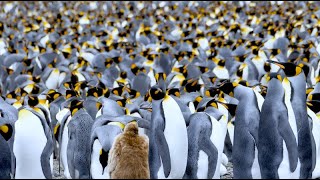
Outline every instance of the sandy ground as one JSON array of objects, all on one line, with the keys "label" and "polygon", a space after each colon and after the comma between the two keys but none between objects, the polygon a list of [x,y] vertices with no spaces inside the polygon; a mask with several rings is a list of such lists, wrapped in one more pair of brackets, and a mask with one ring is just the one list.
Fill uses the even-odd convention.
[{"label": "sandy ground", "polygon": [[[59,173],[59,167],[58,160],[54,160],[54,168],[53,179],[65,179],[65,176],[63,174],[63,168],[61,165],[60,174]],[[225,175],[220,178],[222,179],[232,179],[233,175],[232,168],[232,164],[230,163],[228,163],[227,167],[228,173]]]}]

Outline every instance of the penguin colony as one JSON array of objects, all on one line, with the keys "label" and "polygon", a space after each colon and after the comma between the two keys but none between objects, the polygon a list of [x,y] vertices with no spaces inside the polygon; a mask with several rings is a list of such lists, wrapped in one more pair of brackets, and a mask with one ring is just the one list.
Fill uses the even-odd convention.
[{"label": "penguin colony", "polygon": [[[139,128],[139,134],[149,140],[148,162],[150,178],[218,178],[227,173],[226,167],[229,161],[233,164],[233,178],[320,178],[320,172],[320,28],[320,4],[316,2],[160,2],[1,2],[0,25],[0,95],[0,178],[54,178],[53,161],[59,161],[59,169],[64,169],[63,174],[65,178],[110,178],[111,160],[109,154],[116,139],[122,135],[127,125],[136,122]],[[128,161],[136,154],[127,150]],[[117,174],[127,173],[118,168]]]}]

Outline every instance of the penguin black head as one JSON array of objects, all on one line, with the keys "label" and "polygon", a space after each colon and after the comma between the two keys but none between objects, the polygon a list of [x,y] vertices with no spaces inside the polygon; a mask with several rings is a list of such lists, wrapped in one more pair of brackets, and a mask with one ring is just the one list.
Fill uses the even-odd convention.
[{"label": "penguin black head", "polygon": [[140,73],[140,69],[136,64],[132,63],[134,64],[131,64],[131,70],[133,74],[138,75],[139,71]]},{"label": "penguin black head", "polygon": [[96,97],[97,98],[103,95],[103,89],[98,87],[94,87],[90,88],[87,92],[87,97],[92,96]]},{"label": "penguin black head", "polygon": [[178,97],[180,97],[180,90],[177,88],[170,88],[172,89],[168,89],[167,92],[168,95],[172,95]]},{"label": "penguin black head", "polygon": [[313,101],[313,100],[320,101],[320,93],[312,93],[314,94],[310,94],[308,98],[308,100]]},{"label": "penguin black head", "polygon": [[271,79],[275,78],[279,80],[280,81],[282,81],[282,78],[280,74],[276,73],[270,73],[268,77],[267,76],[267,80],[268,82],[272,80]]},{"label": "penguin black head", "polygon": [[208,88],[205,92],[205,95],[209,97],[216,97],[214,96],[221,94],[219,93],[223,93],[222,92],[220,89],[212,87]]},{"label": "penguin black head", "polygon": [[79,96],[77,92],[74,90],[66,90],[66,99],[70,99],[72,97],[78,97]]},{"label": "penguin black head", "polygon": [[271,67],[269,63],[264,63],[264,69],[266,72],[270,72],[271,71]]},{"label": "penguin black head", "polygon": [[219,88],[220,90],[226,94],[227,94],[232,97],[234,96],[234,90],[236,86],[237,88],[238,84],[239,83],[232,82],[234,83],[228,82],[224,82],[226,83],[222,83]]},{"label": "penguin black head", "polygon": [[214,99],[211,100],[206,103],[206,104],[205,108],[212,107],[216,108],[217,109],[218,109],[218,105],[216,100]]},{"label": "penguin black head", "polygon": [[107,98],[110,96],[110,90],[108,88],[104,88],[103,91],[103,96]]},{"label": "penguin black head", "polygon": [[187,83],[185,86],[184,90],[189,93],[191,92],[195,92],[200,91],[200,90],[202,86],[203,85],[198,84],[198,80],[192,80],[192,81]]},{"label": "penguin black head", "polygon": [[57,99],[58,98],[62,96],[62,94],[58,92],[56,92],[56,91],[51,89],[50,91],[49,89],[48,95],[47,93],[46,98],[49,102],[50,103]]},{"label": "penguin black head", "polygon": [[193,102],[195,108],[197,109],[198,106],[201,101],[202,101],[203,97],[202,96],[198,96],[198,98],[197,96]]},{"label": "penguin black head", "polygon": [[133,99],[137,98],[141,95],[140,92],[136,91],[136,90],[125,87],[126,91],[129,93],[129,97],[127,98]]},{"label": "penguin black head", "polygon": [[111,92],[113,92],[111,93],[118,96],[122,96],[122,95],[124,91],[124,86],[120,86],[116,88],[113,88]]},{"label": "penguin black head", "polygon": [[155,100],[160,100],[164,98],[166,94],[159,86],[153,86],[149,91],[149,93],[152,99]]},{"label": "penguin black head", "polygon": [[39,104],[39,100],[37,96],[29,96],[28,100],[28,104],[30,107],[34,107]]},{"label": "penguin black head", "polygon": [[279,62],[268,60],[267,61],[267,62],[272,63],[278,66],[285,72],[286,76],[291,77],[299,75],[302,71],[303,70],[302,67],[298,66],[293,63],[287,62]]},{"label": "penguin black head", "polygon": [[126,105],[127,99],[123,98],[124,99],[120,99],[116,100],[116,101],[120,107],[125,107]]},{"label": "penguin black head", "polygon": [[[9,124],[3,124],[5,125],[1,125],[0,128],[0,133],[7,142],[12,136],[13,130],[13,129],[11,125]],[[1,116],[2,114],[2,112],[0,112]]]},{"label": "penguin black head", "polygon": [[209,71],[209,68],[204,66],[198,66],[198,67],[201,72],[201,73],[205,73]]},{"label": "penguin black head", "polygon": [[69,105],[69,108],[72,114],[72,117],[79,109],[83,108],[83,101],[77,100],[79,99],[75,99],[72,101],[71,102]]},{"label": "penguin black head", "polygon": [[248,87],[249,87],[249,82],[245,80],[241,80],[237,83],[242,85]]},{"label": "penguin black head", "polygon": [[114,61],[110,58],[109,58],[105,60],[105,66],[106,68],[110,68],[112,66],[113,62]]},{"label": "penguin black head", "polygon": [[156,73],[155,76],[156,81],[159,82],[160,79],[164,81],[166,80],[166,74],[164,73]]},{"label": "penguin black head", "polygon": [[307,101],[307,106],[316,114],[320,112],[320,101],[314,100],[310,101]]},{"label": "penguin black head", "polygon": [[236,56],[233,58],[237,61],[242,63],[243,62],[244,62],[248,55],[249,54],[245,54],[240,56]]},{"label": "penguin black head", "polygon": [[297,66],[301,67],[306,77],[308,77],[309,71],[310,71],[310,67],[307,65],[303,63],[301,63]]},{"label": "penguin black head", "polygon": [[122,79],[126,79],[127,77],[127,73],[124,71],[123,70],[120,74],[120,76]]}]

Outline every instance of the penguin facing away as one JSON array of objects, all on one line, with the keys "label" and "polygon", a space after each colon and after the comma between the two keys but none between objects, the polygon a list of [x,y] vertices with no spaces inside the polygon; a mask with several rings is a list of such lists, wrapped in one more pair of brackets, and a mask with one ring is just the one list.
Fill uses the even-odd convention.
[{"label": "penguin facing away", "polygon": [[[258,156],[261,173],[261,178],[284,178],[297,177],[292,173],[297,169],[298,159],[298,150],[297,139],[296,139],[293,131],[290,126],[289,122],[288,111],[284,101],[285,92],[283,87],[282,87],[280,74],[270,80],[268,84],[268,90],[262,108],[260,116],[259,130],[258,137],[259,135],[258,148]],[[281,167],[280,164],[284,164]]]},{"label": "penguin facing away", "polygon": [[202,112],[191,114],[189,122],[190,121],[188,128],[188,161],[185,174],[183,178],[186,179],[212,179],[214,175],[216,169],[218,157],[218,151],[217,149],[211,140],[210,137],[214,130],[211,124],[211,119],[207,114]]},{"label": "penguin facing away", "polygon": [[308,121],[307,109],[306,100],[306,78],[302,64],[296,65],[293,63],[288,62],[286,63],[282,63],[268,60],[267,62],[273,63],[281,68],[284,72],[288,79],[287,84],[290,82],[291,91],[292,96],[290,99],[296,122],[298,138],[298,143],[299,161],[301,162],[301,166],[299,174],[299,178],[311,178],[312,174],[312,144],[311,139],[312,137]]}]

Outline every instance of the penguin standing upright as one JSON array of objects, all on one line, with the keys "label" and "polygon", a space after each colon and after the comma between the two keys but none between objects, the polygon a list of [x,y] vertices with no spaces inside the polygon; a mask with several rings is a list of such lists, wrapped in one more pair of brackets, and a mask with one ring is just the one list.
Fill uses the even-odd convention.
[{"label": "penguin standing upright", "polygon": [[2,164],[0,167],[0,179],[5,179],[3,178],[9,179],[14,177],[14,171],[11,170],[15,168],[15,162],[13,152],[13,143],[14,139],[13,139],[15,131],[14,128],[14,123],[17,121],[18,117],[18,111],[7,103],[0,96],[0,112],[1,110],[0,117],[0,144],[1,148],[0,153],[0,160]]},{"label": "penguin standing upright", "polygon": [[45,116],[41,109],[37,106],[39,102],[38,98],[34,96],[29,96],[27,101],[29,105],[19,108],[19,112],[18,119],[15,123],[15,131],[13,149],[14,154],[16,159],[15,172],[15,178],[52,178],[52,161],[51,157],[53,153],[53,145],[52,132],[48,123],[49,119],[45,119]]},{"label": "penguin standing upright", "polygon": [[69,108],[71,112],[71,119],[67,127],[69,131],[68,132],[68,138],[69,140],[67,146],[67,159],[68,167],[70,174],[71,178],[90,178],[90,142],[91,128],[93,124],[93,120],[89,114],[83,108],[83,101],[79,101],[77,98],[71,101]]},{"label": "penguin standing upright", "polygon": [[188,161],[186,171],[184,177],[186,179],[212,179],[216,171],[218,158],[218,151],[216,147],[213,143],[210,138],[214,132],[214,128],[212,126],[210,117],[205,113],[199,112],[191,115],[189,120],[190,122],[188,128],[188,141],[189,139],[188,146],[189,146],[188,153]]},{"label": "penguin standing upright", "polygon": [[312,100],[314,101],[309,101],[307,102],[308,110],[307,108],[309,119],[310,117],[311,122],[311,126],[313,146],[313,167],[312,178],[315,179],[320,177],[320,133],[320,117],[319,113],[320,109],[320,101]]},{"label": "penguin standing upright", "polygon": [[183,115],[177,103],[158,86],[153,86],[149,92],[152,99],[152,114],[151,127],[149,135],[150,148],[149,155],[150,174],[151,178],[182,178],[185,172],[186,167],[187,163],[188,153],[188,140],[187,129]]},{"label": "penguin standing upright", "polygon": [[223,86],[219,88],[223,91],[227,91],[224,89],[227,88],[232,92],[232,88],[234,88],[234,95],[239,101],[238,107],[236,111],[234,131],[233,149],[232,156],[233,160],[234,176],[236,178],[260,178],[261,176],[258,161],[258,152],[257,148],[258,136],[258,129],[259,125],[260,113],[258,106],[256,95],[252,89],[235,83],[227,83],[222,85]]},{"label": "penguin standing upright", "polygon": [[298,152],[298,146],[296,137],[289,121],[289,116],[290,116],[284,101],[285,91],[281,83],[282,79],[280,75],[272,75],[270,80],[268,84],[268,90],[262,108],[260,116],[259,131],[258,135],[259,139],[258,144],[258,155],[259,163],[261,171],[261,176],[263,179],[268,178],[277,179],[286,178],[290,178],[292,177],[297,178]]},{"label": "penguin standing upright", "polygon": [[306,77],[303,71],[303,64],[296,65],[293,63],[287,62],[287,63],[272,61],[267,61],[280,67],[284,72],[287,77],[283,80],[287,88],[291,87],[291,92],[292,96],[290,97],[290,101],[292,106],[293,112],[292,116],[294,116],[296,121],[297,130],[298,138],[297,137],[298,143],[299,160],[301,163],[301,168],[299,174],[299,178],[311,178],[312,174],[312,144],[311,139],[312,137],[311,132],[309,127],[307,111],[306,98]]}]

